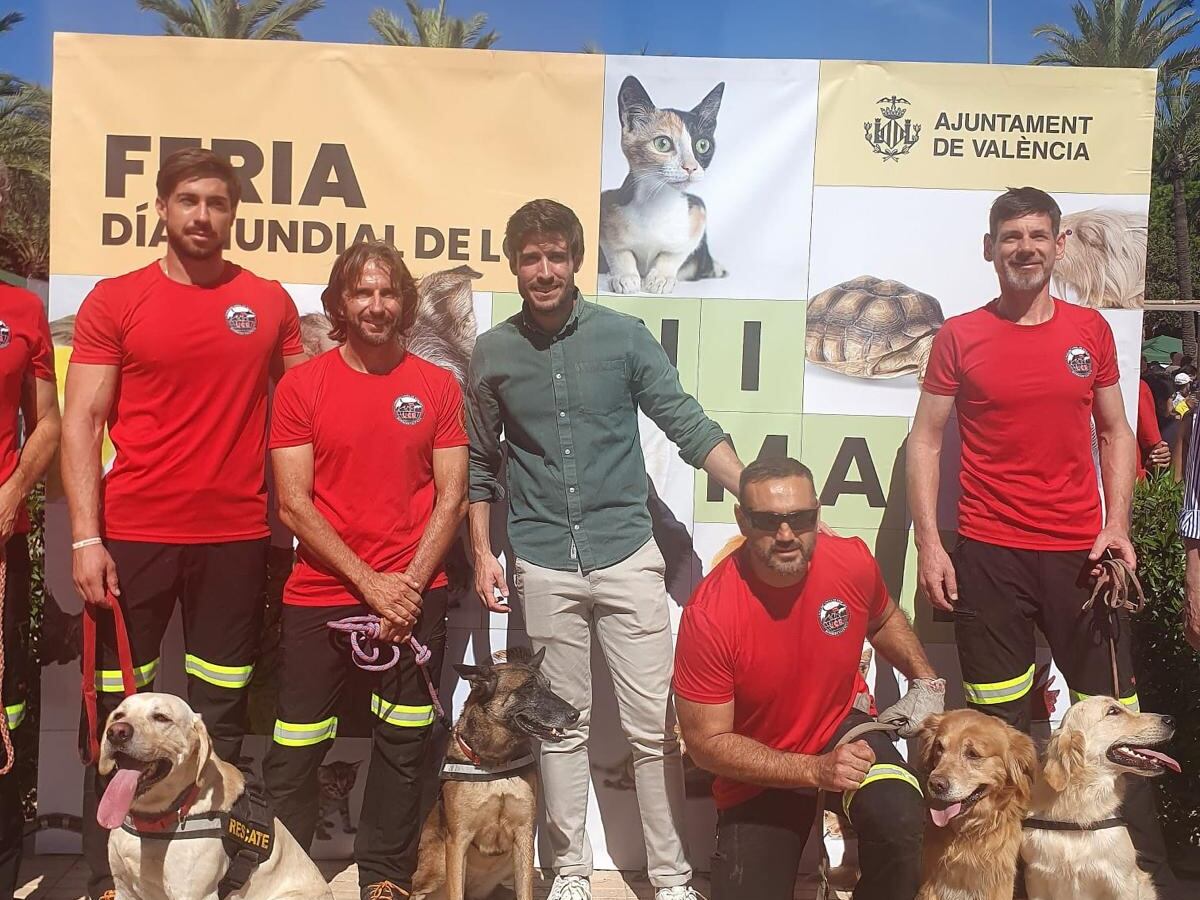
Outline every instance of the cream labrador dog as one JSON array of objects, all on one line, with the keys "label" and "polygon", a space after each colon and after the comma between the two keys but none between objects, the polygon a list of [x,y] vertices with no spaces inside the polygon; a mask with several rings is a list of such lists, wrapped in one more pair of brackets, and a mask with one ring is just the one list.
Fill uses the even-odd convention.
[{"label": "cream labrador dog", "polygon": [[[219,900],[218,886],[231,861],[216,825],[199,818],[181,819],[229,811],[246,787],[241,771],[215,756],[203,720],[180,697],[159,693],[143,693],[126,698],[107,720],[98,766],[101,775],[113,775],[97,807],[98,824],[111,830],[108,852],[118,900]],[[229,895],[230,900],[332,900],[332,893],[315,865],[278,819],[274,820],[274,845],[243,886]],[[180,838],[189,830],[205,829],[212,837]]]},{"label": "cream labrador dog", "polygon": [[[1156,892],[1149,876],[1138,868],[1135,850],[1125,824],[1114,823],[1123,800],[1127,776],[1153,777],[1168,770],[1180,772],[1179,764],[1160,749],[1172,738],[1175,729],[1170,717],[1131,711],[1111,697],[1095,696],[1074,705],[1066,712],[1061,726],[1047,745],[1042,773],[1035,783],[1030,810],[1031,822],[1026,820],[1021,853],[1026,865],[1026,886],[1029,900],[1067,900],[1077,898],[1112,900],[1154,900]],[[1064,830],[1036,827],[1036,820],[1082,827],[1109,822],[1111,827]]]}]

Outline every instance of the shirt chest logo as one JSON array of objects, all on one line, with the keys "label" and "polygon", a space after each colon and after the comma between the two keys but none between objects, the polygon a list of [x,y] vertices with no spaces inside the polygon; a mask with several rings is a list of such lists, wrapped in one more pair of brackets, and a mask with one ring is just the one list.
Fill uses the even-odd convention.
[{"label": "shirt chest logo", "polygon": [[398,422],[404,425],[414,425],[422,421],[424,410],[423,403],[416,395],[404,394],[396,398],[393,402],[393,413]]},{"label": "shirt chest logo", "polygon": [[1091,354],[1084,346],[1075,345],[1068,350],[1065,357],[1067,366],[1071,373],[1079,377],[1087,377],[1091,375],[1093,370],[1093,362]]},{"label": "shirt chest logo", "polygon": [[225,318],[228,328],[234,333],[240,335],[249,335],[255,332],[257,325],[257,316],[251,308],[242,304],[233,304],[225,312]]},{"label": "shirt chest logo", "polygon": [[7,347],[11,341],[11,330],[5,322],[0,321],[0,349]]},{"label": "shirt chest logo", "polygon": [[823,602],[819,608],[818,615],[821,629],[828,635],[836,637],[841,635],[847,630],[850,620],[849,610],[845,602],[837,598],[832,598]]}]

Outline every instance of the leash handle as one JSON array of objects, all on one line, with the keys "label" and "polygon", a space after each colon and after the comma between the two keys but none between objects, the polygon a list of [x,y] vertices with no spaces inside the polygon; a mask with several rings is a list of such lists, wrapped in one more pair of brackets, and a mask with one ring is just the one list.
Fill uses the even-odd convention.
[{"label": "leash handle", "polygon": [[[95,677],[99,652],[97,644],[98,618],[98,607],[85,601],[83,622],[82,675],[82,692],[88,731],[82,756],[84,765],[89,766],[95,764],[99,759],[98,714],[98,699]],[[125,620],[117,598],[111,593],[106,593],[114,623],[119,663],[125,696],[131,696],[138,691],[133,671],[131,647]]]},{"label": "leash handle", "polygon": [[[376,664],[380,650],[371,643],[381,634],[381,619],[374,614],[347,617],[325,623],[329,629],[350,634],[352,660],[359,668],[373,672],[384,671],[393,667],[400,661],[400,649],[395,645],[389,645],[393,655],[390,661]],[[442,725],[448,730],[452,730],[452,724],[442,705],[438,692],[426,667],[432,656],[431,650],[410,634],[407,642],[414,655],[415,661],[423,676],[433,706]]]}]

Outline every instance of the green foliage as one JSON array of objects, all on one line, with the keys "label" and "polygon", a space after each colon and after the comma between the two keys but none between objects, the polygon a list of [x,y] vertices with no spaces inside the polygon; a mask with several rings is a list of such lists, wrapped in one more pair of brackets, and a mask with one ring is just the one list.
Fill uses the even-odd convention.
[{"label": "green foliage", "polygon": [[1139,699],[1144,710],[1173,715],[1178,729],[1171,748],[1184,772],[1156,778],[1162,823],[1172,862],[1177,871],[1200,870],[1200,657],[1187,643],[1183,635],[1181,613],[1184,597],[1184,548],[1178,533],[1177,520],[1183,497],[1183,485],[1164,472],[1136,484],[1133,501],[1133,540],[1139,558],[1138,571],[1147,599],[1145,610],[1134,619],[1135,654]]},{"label": "green foliage", "polygon": [[1035,28],[1032,35],[1046,38],[1052,48],[1034,58],[1035,65],[1054,65],[1143,68],[1158,66],[1167,77],[1180,70],[1193,67],[1200,58],[1200,51],[1193,47],[1164,59],[1168,50],[1178,41],[1191,35],[1200,22],[1190,0],[1093,0],[1090,4],[1081,0],[1072,6],[1076,29],[1071,30],[1049,23]]},{"label": "green foliage", "polygon": [[303,40],[296,26],[300,20],[324,6],[323,0],[220,0],[137,0],[140,10],[159,14],[166,35],[209,38],[276,40]]},{"label": "green foliage", "polygon": [[[1178,300],[1180,295],[1176,275],[1176,251],[1174,239],[1172,215],[1172,190],[1170,184],[1155,178],[1151,189],[1147,244],[1146,301],[1170,302]],[[1190,221],[1194,221],[1200,210],[1200,179],[1193,177],[1186,181],[1186,195]],[[1200,238],[1193,231],[1191,241],[1192,273],[1200,273]]]},{"label": "green foliage", "polygon": [[497,43],[499,36],[494,30],[485,32],[489,18],[483,13],[478,13],[465,20],[446,14],[444,0],[439,0],[437,8],[427,9],[415,0],[406,0],[406,6],[415,30],[411,32],[396,13],[380,7],[370,14],[368,21],[383,43],[400,46],[413,46],[451,48],[488,49]]}]

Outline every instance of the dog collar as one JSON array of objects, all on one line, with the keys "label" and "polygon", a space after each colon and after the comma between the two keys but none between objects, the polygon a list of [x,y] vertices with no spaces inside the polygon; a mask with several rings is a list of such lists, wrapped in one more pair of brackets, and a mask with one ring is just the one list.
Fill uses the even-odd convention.
[{"label": "dog collar", "polygon": [[200,789],[198,785],[193,784],[178,796],[174,802],[161,814],[153,818],[146,818],[131,813],[126,820],[126,825],[138,832],[148,833],[165,832],[181,825],[188,816],[191,808],[199,797]]},{"label": "dog collar", "polygon": [[1023,827],[1036,830],[1064,831],[1069,832],[1081,832],[1092,831],[1124,826],[1126,822],[1120,816],[1091,823],[1079,823],[1031,818],[1023,820]]},{"label": "dog collar", "polygon": [[516,759],[493,766],[485,765],[477,753],[470,747],[456,730],[453,735],[460,749],[470,762],[466,763],[454,762],[448,759],[444,761],[440,774],[441,780],[482,782],[497,780],[517,774],[533,767],[536,762],[531,752]]},{"label": "dog collar", "polygon": [[455,728],[454,733],[455,740],[460,749],[472,764],[477,767],[482,766],[482,761],[478,754],[468,745],[462,737],[459,731]]}]

